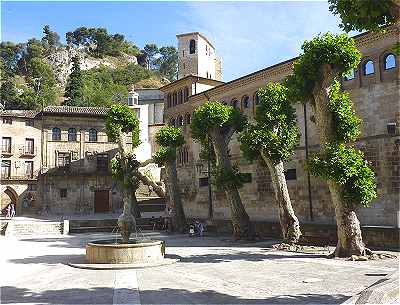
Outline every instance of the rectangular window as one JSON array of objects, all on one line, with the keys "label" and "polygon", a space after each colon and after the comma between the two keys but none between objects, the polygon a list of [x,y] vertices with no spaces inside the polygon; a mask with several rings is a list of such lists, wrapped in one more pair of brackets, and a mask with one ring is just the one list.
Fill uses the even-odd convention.
[{"label": "rectangular window", "polygon": [[66,198],[67,196],[67,189],[63,188],[65,189],[60,189],[60,198]]},{"label": "rectangular window", "polygon": [[3,137],[2,140],[2,145],[1,149],[3,153],[11,153],[11,137]]},{"label": "rectangular window", "polygon": [[4,117],[3,120],[3,124],[12,124],[12,118],[8,117]]},{"label": "rectangular window", "polygon": [[287,169],[285,172],[285,176],[286,180],[295,180],[297,179],[296,170],[297,169]]},{"label": "rectangular window", "polygon": [[25,174],[27,178],[33,178],[33,161],[26,161],[25,164]]},{"label": "rectangular window", "polygon": [[102,171],[108,171],[109,159],[107,154],[98,154],[97,157],[97,170]]},{"label": "rectangular window", "polygon": [[128,104],[129,106],[133,106],[133,98],[132,97],[128,97]]},{"label": "rectangular window", "polygon": [[208,177],[202,177],[204,178],[199,178],[199,187],[203,187],[208,186],[209,182],[208,181]]},{"label": "rectangular window", "polygon": [[69,165],[71,162],[71,156],[69,152],[59,152],[57,158],[57,162],[56,166],[61,167],[69,166]]},{"label": "rectangular window", "polygon": [[27,139],[25,140],[25,144],[24,151],[25,149],[25,154],[29,154],[32,155],[34,154],[34,139]]},{"label": "rectangular window", "polygon": [[4,178],[10,178],[11,174],[11,160],[2,160],[1,163],[1,177]]},{"label": "rectangular window", "polygon": [[25,126],[29,126],[33,127],[34,125],[34,120],[32,119],[29,119],[25,120]]}]

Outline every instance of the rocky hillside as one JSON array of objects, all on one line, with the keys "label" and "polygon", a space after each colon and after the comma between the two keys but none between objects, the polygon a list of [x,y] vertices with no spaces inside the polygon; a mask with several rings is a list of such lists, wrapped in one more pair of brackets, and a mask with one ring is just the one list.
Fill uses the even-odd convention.
[{"label": "rocky hillside", "polygon": [[101,66],[105,66],[114,69],[119,66],[131,63],[137,64],[137,59],[134,55],[123,54],[117,57],[110,56],[106,56],[102,58],[96,58],[87,53],[84,49],[73,48],[67,47],[61,47],[56,50],[46,57],[47,62],[53,69],[56,79],[58,83],[59,87],[64,88],[66,84],[69,75],[70,75],[72,67],[72,58],[79,55],[80,61],[80,66],[81,70],[88,70],[93,68],[97,68]]}]

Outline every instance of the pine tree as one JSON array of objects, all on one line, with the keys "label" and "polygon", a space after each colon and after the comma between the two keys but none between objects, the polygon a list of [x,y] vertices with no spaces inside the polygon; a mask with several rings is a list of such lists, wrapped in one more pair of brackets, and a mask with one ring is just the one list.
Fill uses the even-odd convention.
[{"label": "pine tree", "polygon": [[65,104],[69,106],[81,106],[83,103],[83,82],[82,73],[80,67],[79,57],[76,56],[72,59],[73,63],[72,70],[70,75],[66,86],[64,95],[67,99]]}]

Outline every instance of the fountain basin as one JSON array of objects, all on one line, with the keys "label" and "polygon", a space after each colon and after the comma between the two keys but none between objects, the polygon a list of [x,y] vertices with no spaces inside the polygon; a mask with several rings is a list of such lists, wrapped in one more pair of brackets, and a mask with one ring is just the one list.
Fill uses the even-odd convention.
[{"label": "fountain basin", "polygon": [[165,245],[164,241],[156,240],[139,240],[131,239],[129,243],[124,243],[120,240],[111,239],[109,240],[98,240],[89,242],[86,246],[86,261],[90,264],[130,264],[153,263],[162,261],[164,259],[165,251]]}]

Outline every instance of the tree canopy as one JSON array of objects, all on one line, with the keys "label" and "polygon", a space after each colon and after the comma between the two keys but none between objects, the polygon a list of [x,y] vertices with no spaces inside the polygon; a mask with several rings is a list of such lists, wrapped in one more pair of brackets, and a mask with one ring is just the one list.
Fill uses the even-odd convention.
[{"label": "tree canopy", "polygon": [[245,127],[248,119],[238,110],[231,106],[225,105],[218,101],[210,102],[212,101],[207,101],[196,110],[192,118],[191,129],[191,134],[193,138],[203,144],[206,144],[208,140],[208,133],[215,128],[221,128],[222,132],[226,132],[230,134],[230,136],[235,132],[241,132]]},{"label": "tree canopy", "polygon": [[322,77],[322,66],[326,64],[330,66],[341,75],[346,75],[351,69],[356,68],[361,59],[361,53],[357,48],[354,39],[345,34],[336,35],[329,33],[319,35],[310,41],[305,41],[302,46],[303,52],[295,62],[293,66],[293,74],[286,79],[286,84],[289,89],[289,100],[294,101],[308,102],[312,98],[313,90],[317,82],[321,81]]},{"label": "tree canopy", "polygon": [[106,119],[106,132],[108,137],[110,141],[115,142],[117,141],[121,133],[131,133],[132,139],[132,146],[137,147],[141,144],[140,137],[139,121],[135,112],[132,111],[127,105],[123,104],[116,104],[111,106],[107,114]]},{"label": "tree canopy", "polygon": [[270,83],[257,91],[260,102],[256,109],[256,124],[250,124],[241,134],[239,139],[240,143],[240,147],[243,152],[245,157],[251,160],[259,158],[262,151],[268,159],[275,163],[287,160],[293,153],[294,149],[298,143],[300,133],[297,124],[295,110],[288,100],[288,89],[283,85],[276,83]]},{"label": "tree canopy", "polygon": [[161,166],[173,161],[176,157],[176,149],[181,146],[185,144],[185,140],[183,135],[181,129],[176,127],[170,126],[163,126],[156,134],[155,138],[158,145],[160,145],[160,149],[154,154],[153,158],[155,162]]},{"label": "tree canopy", "polygon": [[395,0],[328,0],[330,5],[329,8],[335,15],[339,15],[341,19],[340,27],[347,32],[354,30],[361,31],[365,30],[370,31],[378,30],[385,26],[393,25],[399,19],[400,2]]}]

